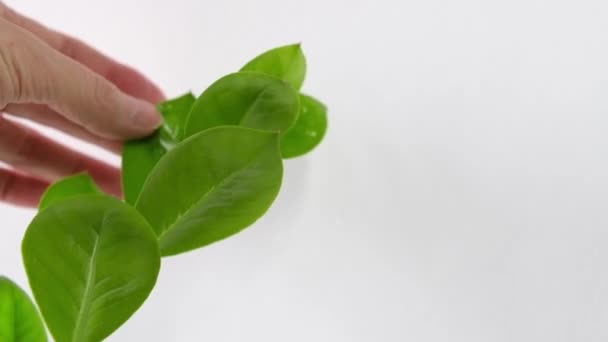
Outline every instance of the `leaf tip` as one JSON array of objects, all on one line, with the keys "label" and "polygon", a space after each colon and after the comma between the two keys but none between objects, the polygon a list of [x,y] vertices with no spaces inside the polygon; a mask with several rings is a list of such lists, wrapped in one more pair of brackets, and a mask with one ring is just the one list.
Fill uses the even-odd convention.
[{"label": "leaf tip", "polygon": [[303,54],[303,46],[302,48],[303,43],[300,41],[290,45],[297,53]]}]

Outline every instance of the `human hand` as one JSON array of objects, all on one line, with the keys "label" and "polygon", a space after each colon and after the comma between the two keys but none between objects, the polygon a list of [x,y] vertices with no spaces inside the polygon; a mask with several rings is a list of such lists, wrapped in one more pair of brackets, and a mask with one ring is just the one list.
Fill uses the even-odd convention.
[{"label": "human hand", "polygon": [[0,200],[18,205],[35,207],[49,183],[65,176],[86,170],[104,190],[115,195],[120,195],[120,170],[112,166],[77,152],[11,119],[12,116],[25,118],[57,129],[76,137],[116,152],[120,150],[121,141],[147,135],[160,125],[161,119],[153,104],[163,99],[162,92],[137,71],[116,62],[78,40],[49,29],[38,23],[17,13],[0,2],[0,160],[11,168],[0,167]]}]

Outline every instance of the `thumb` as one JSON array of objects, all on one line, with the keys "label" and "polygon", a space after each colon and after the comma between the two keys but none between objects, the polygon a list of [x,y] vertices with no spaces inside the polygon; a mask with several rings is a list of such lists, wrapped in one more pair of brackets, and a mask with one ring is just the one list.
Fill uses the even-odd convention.
[{"label": "thumb", "polygon": [[52,78],[58,83],[48,104],[54,109],[97,135],[111,139],[127,139],[141,137],[150,133],[160,125],[161,119],[153,104],[129,95],[123,92],[113,84],[82,66],[66,58],[61,57],[64,63],[58,63],[57,68],[60,73],[66,75],[63,80],[56,76]]},{"label": "thumb", "polygon": [[[124,93],[113,84],[79,63],[58,52],[31,34],[5,21],[0,24],[4,35],[9,35],[8,39],[0,39],[0,53],[8,70],[4,74],[9,76],[13,85],[13,103],[33,102],[46,104],[72,121],[100,136],[111,139],[123,140],[145,136],[149,134],[161,124],[161,117],[152,104]],[[9,47],[3,46],[3,41],[8,43]],[[4,26],[10,26],[6,31]]]}]

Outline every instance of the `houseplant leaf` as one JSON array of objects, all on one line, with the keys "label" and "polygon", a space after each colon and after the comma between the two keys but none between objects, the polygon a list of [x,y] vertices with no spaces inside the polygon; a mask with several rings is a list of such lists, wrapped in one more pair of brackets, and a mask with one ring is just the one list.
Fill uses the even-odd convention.
[{"label": "houseplant leaf", "polygon": [[269,207],[278,193],[282,177],[282,163],[279,152],[279,134],[234,126],[213,128],[199,133],[185,140],[164,156],[149,176],[136,205],[136,207],[154,228],[158,236],[162,255],[174,255],[207,245],[236,233],[256,221]]},{"label": "houseplant leaf", "polygon": [[26,293],[8,278],[0,276],[0,341],[7,342],[42,342],[47,341],[46,332],[38,312],[36,308]]},{"label": "houseplant leaf", "polygon": [[300,97],[300,112],[296,122],[281,138],[281,152],[283,158],[290,158],[302,155],[314,149],[322,140],[325,134],[327,127],[327,107],[319,101],[310,96],[301,94]]},{"label": "houseplant leaf", "polygon": [[[293,125],[281,139],[281,149],[283,158],[290,158],[302,155],[310,151],[320,143],[324,136],[327,126],[327,108],[319,101],[309,96],[300,94],[300,110],[297,121]],[[300,44],[296,44],[277,48],[268,51],[255,58],[244,66],[241,70],[246,71],[259,72],[280,78],[290,83],[296,89],[300,89],[306,73],[306,62]]]},{"label": "houseplant leaf", "polygon": [[52,184],[45,192],[42,196],[39,205],[39,210],[41,210],[56,202],[79,195],[90,194],[100,194],[102,193],[92,179],[88,174],[77,174],[77,175],[66,177]]},{"label": "houseplant leaf", "polygon": [[127,142],[124,146],[122,156],[122,180],[124,197],[126,202],[130,204],[134,204],[145,181],[149,173],[163,155],[182,139],[184,133],[184,129],[187,117],[194,102],[195,98],[190,92],[177,98],[160,103],[157,107],[163,118],[163,124],[155,133],[148,137],[141,139]]},{"label": "houseplant leaf", "polygon": [[304,82],[306,71],[306,60],[300,44],[293,44],[272,49],[259,55],[247,63],[240,71],[253,71],[268,74],[287,81],[294,89],[299,90]]},{"label": "houseplant leaf", "polygon": [[192,107],[186,126],[186,136],[190,136],[209,128],[227,125],[240,126],[262,130],[283,132],[290,128],[296,120],[299,110],[299,99],[296,91],[285,82],[275,77],[259,73],[240,72],[231,74],[220,79],[214,83],[201,94]]},{"label": "houseplant leaf", "polygon": [[160,266],[159,248],[153,230],[135,209],[113,198],[102,195],[84,195],[61,201],[51,205],[37,215],[28,227],[22,245],[23,260],[32,291],[50,331],[57,342],[80,342],[101,341],[123,324],[142,304],[154,286]]}]

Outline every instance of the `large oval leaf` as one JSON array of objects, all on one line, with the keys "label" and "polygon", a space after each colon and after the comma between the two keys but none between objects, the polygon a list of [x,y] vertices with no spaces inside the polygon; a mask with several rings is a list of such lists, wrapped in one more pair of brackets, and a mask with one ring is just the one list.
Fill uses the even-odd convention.
[{"label": "large oval leaf", "polygon": [[190,113],[186,126],[186,136],[190,136],[209,128],[227,125],[241,126],[251,128],[276,132],[283,132],[290,128],[297,119],[299,108],[299,101],[297,92],[285,82],[275,77],[259,73],[239,72],[224,77],[217,81],[204,91],[194,104]]},{"label": "large oval leaf", "polygon": [[291,84],[294,89],[299,90],[304,82],[306,71],[306,60],[300,44],[293,44],[272,49],[261,54],[253,59],[244,66],[240,71],[250,71],[259,72],[271,75],[284,80]]},{"label": "large oval leaf", "polygon": [[52,184],[49,187],[42,196],[39,205],[39,211],[54,203],[58,202],[62,200],[76,196],[88,194],[103,194],[92,179],[88,174],[78,174],[64,178]]},{"label": "large oval leaf", "polygon": [[122,156],[122,178],[123,192],[126,202],[130,204],[134,204],[147,176],[163,155],[182,139],[184,131],[186,120],[195,99],[191,92],[177,98],[160,103],[157,107],[163,118],[163,124],[155,133],[148,137],[128,142],[124,144]]},{"label": "large oval leaf", "polygon": [[119,327],[140,307],[154,286],[160,268],[160,256],[155,234],[143,217],[134,209],[115,199],[100,195],[86,195],[64,200],[49,206],[35,217],[26,232],[22,246],[24,264],[34,296],[53,336],[57,342],[78,342],[101,341]]},{"label": "large oval leaf", "polygon": [[279,134],[233,126],[213,128],[199,133],[184,141],[164,156],[150,175],[135,206],[146,218],[155,229],[159,240],[162,255],[173,255],[207,245],[236,233],[256,221],[269,207],[278,193],[282,177],[282,164],[279,152]]},{"label": "large oval leaf", "polygon": [[322,140],[325,134],[327,127],[327,108],[319,101],[307,95],[300,95],[300,100],[301,108],[300,113],[296,122],[281,138],[281,152],[283,158],[290,158],[300,156],[314,149]]},{"label": "large oval leaf", "polygon": [[5,342],[43,342],[47,340],[44,326],[36,308],[26,293],[14,283],[6,277],[0,277],[0,341]]}]

